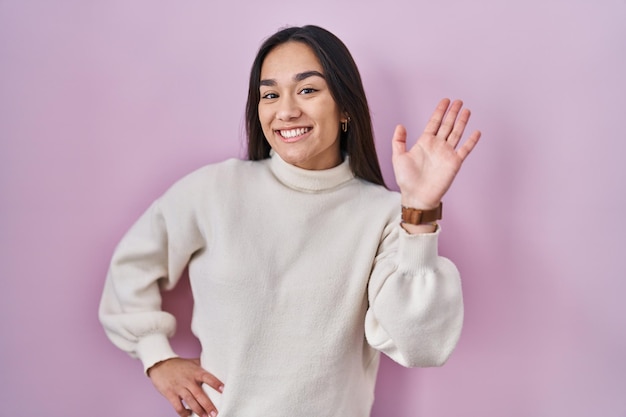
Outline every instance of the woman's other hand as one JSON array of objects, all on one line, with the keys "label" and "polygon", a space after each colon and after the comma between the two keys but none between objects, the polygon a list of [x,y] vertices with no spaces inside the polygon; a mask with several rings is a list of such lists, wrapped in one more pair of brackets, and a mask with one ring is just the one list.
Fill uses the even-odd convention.
[{"label": "woman's other hand", "polygon": [[202,384],[206,384],[219,392],[223,392],[223,383],[213,375],[202,368],[198,359],[171,358],[153,365],[148,371],[148,375],[156,388],[172,405],[179,416],[188,417],[192,411],[200,417],[213,417],[217,415],[217,411],[214,405],[202,388]]}]

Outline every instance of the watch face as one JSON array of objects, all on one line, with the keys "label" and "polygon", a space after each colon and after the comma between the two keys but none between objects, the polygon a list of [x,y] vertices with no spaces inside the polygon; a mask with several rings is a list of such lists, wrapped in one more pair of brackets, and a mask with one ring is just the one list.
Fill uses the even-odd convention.
[{"label": "watch face", "polygon": [[403,207],[402,210],[402,218],[403,222],[416,225],[420,224],[422,220],[423,211],[421,210],[411,208],[407,208]]}]

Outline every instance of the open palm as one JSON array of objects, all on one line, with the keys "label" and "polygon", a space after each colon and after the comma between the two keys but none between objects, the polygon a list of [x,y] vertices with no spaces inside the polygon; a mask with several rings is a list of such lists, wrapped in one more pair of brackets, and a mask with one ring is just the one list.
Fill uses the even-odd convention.
[{"label": "open palm", "polygon": [[476,145],[481,135],[479,131],[474,131],[462,145],[458,146],[470,116],[470,110],[462,109],[463,101],[457,100],[451,103],[449,99],[442,99],[437,106],[424,131],[413,147],[408,150],[406,145],[407,133],[403,125],[398,125],[395,130],[392,141],[393,151],[392,159],[395,176],[402,195],[402,205],[422,209],[430,209],[438,206],[442,198],[451,185],[463,162]]}]

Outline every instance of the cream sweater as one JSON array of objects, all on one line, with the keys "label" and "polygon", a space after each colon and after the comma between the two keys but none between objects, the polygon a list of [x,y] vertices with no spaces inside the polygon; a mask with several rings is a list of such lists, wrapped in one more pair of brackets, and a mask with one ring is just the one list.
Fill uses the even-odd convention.
[{"label": "cream sweater", "polygon": [[275,155],[263,161],[230,160],[202,168],[180,180],[150,207],[119,243],[111,262],[99,311],[106,333],[115,345],[141,360],[145,369],[162,360],[176,356],[167,340],[175,331],[175,317],[161,310],[160,290],[173,288],[187,265],[195,304],[191,328],[202,344],[201,365],[226,384],[222,395],[207,386],[206,390],[223,417],[321,417],[326,416],[365,417],[370,415],[380,351],[404,366],[437,366],[445,363],[460,335],[463,318],[463,302],[458,271],[450,261],[437,255],[437,234],[409,235],[399,225],[400,195],[354,177],[347,161],[327,171],[306,171],[288,164]]}]

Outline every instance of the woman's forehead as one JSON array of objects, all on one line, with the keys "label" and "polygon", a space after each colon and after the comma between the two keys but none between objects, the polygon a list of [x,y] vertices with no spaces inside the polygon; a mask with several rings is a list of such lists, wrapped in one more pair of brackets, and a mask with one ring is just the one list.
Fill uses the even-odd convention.
[{"label": "woman's forehead", "polygon": [[261,68],[261,80],[271,79],[277,82],[290,80],[299,81],[295,78],[300,74],[315,72],[323,76],[324,72],[321,64],[311,47],[303,43],[291,41],[280,45],[271,50],[266,56]]}]

